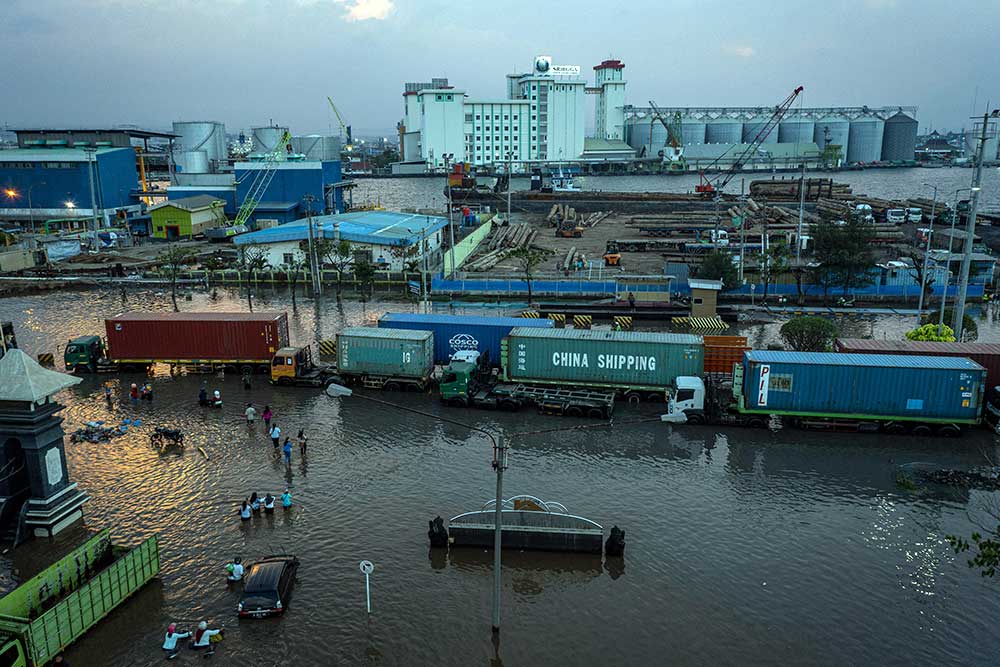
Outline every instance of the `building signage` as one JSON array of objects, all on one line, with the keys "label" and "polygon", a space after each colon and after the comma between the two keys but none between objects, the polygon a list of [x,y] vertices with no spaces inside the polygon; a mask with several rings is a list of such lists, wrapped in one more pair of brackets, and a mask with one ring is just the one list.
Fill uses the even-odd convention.
[{"label": "building signage", "polygon": [[579,76],[581,71],[581,67],[577,65],[550,65],[550,74],[557,76]]},{"label": "building signage", "polygon": [[760,376],[758,390],[757,407],[767,407],[768,396],[770,385],[770,369],[769,365],[762,365],[760,368]]},{"label": "building signage", "polygon": [[[595,368],[611,370],[626,370],[656,372],[656,360],[654,356],[614,354],[597,354],[593,360]],[[551,360],[553,366],[580,368],[588,368],[592,367],[589,353],[565,352],[553,352]]]},{"label": "building signage", "polygon": [[460,333],[455,335],[449,340],[449,344],[452,350],[457,351],[463,351],[470,350],[474,351],[479,349],[479,342],[473,335],[466,333]]},{"label": "building signage", "polygon": [[533,69],[535,74],[545,75],[550,74],[550,70],[552,66],[552,56],[541,55],[535,57]]}]

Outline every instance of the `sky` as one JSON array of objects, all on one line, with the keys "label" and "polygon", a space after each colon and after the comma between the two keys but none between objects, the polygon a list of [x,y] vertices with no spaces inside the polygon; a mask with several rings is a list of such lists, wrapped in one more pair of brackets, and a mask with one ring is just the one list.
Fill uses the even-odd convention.
[{"label": "sky", "polygon": [[579,65],[590,82],[593,66],[610,57],[624,61],[628,103],[644,107],[651,98],[660,106],[775,106],[802,84],[801,106],[917,106],[920,131],[969,128],[969,115],[1000,106],[1000,48],[996,40],[1000,11],[998,0],[757,0],[506,1],[408,0],[3,0],[0,16],[0,58],[5,70],[0,88],[0,127],[91,127],[127,124],[166,130],[174,120],[218,120],[231,132],[273,122],[289,126],[294,134],[337,132],[337,122],[325,98],[330,95],[357,135],[391,135],[402,114],[402,83],[443,76],[475,98],[503,98],[506,73],[528,71],[535,55],[551,55],[555,64]]}]

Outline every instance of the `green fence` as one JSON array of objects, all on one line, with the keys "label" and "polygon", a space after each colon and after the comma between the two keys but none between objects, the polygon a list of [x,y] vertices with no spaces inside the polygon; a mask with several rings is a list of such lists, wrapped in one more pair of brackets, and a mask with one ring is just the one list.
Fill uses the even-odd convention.
[{"label": "green fence", "polygon": [[[454,254],[451,249],[444,253],[444,273],[445,277],[450,277],[454,272],[458,268],[473,254],[480,244],[488,235],[492,229],[493,224],[491,220],[481,225],[464,239],[454,246]],[[453,258],[455,266],[452,265]]]}]

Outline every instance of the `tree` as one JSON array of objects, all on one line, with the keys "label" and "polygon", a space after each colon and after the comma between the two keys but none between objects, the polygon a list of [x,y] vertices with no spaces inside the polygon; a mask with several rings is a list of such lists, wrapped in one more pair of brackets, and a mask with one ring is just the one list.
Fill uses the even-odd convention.
[{"label": "tree", "polygon": [[166,250],[160,253],[158,258],[165,270],[170,281],[171,296],[173,307],[176,313],[179,309],[176,298],[176,292],[177,280],[181,272],[193,259],[193,253],[189,250],[183,248],[174,244],[170,244]]},{"label": "tree", "polygon": [[256,276],[257,272],[262,270],[268,266],[268,251],[266,247],[258,244],[248,244],[241,247],[239,266],[240,270],[245,272],[246,276],[248,305],[250,312],[253,312],[252,293],[252,284]]},{"label": "tree", "polygon": [[789,256],[788,245],[781,243],[772,243],[762,255],[760,260],[759,273],[764,285],[762,299],[766,301],[769,291],[769,287],[774,278],[788,270],[789,265],[787,260]]},{"label": "tree", "polygon": [[403,266],[404,280],[408,278],[408,273],[419,270],[420,264],[420,247],[419,243],[408,243],[399,245],[391,246],[390,253],[393,257],[401,262]]},{"label": "tree", "polygon": [[779,332],[786,345],[797,351],[810,351],[817,352],[828,351],[838,333],[837,327],[831,322],[821,317],[810,316],[792,318],[781,327]]},{"label": "tree", "polygon": [[[327,239],[323,239],[324,243],[320,246],[317,246],[317,254],[320,258],[321,263],[326,263],[332,265],[337,272],[336,294],[338,301],[341,297],[342,289],[342,275],[355,263],[352,254],[351,246],[349,241],[342,239],[337,242]],[[357,266],[354,266],[355,276],[357,278]],[[321,248],[323,252],[320,254]]]},{"label": "tree", "polygon": [[716,280],[722,280],[724,289],[732,289],[738,286],[738,272],[733,263],[731,254],[716,250],[706,254],[696,269],[696,277],[703,279]]},{"label": "tree", "polygon": [[908,340],[919,341],[954,342],[956,339],[954,334],[954,330],[946,325],[942,325],[940,336],[938,333],[938,328],[937,324],[927,323],[906,333],[905,336]]},{"label": "tree", "polygon": [[[978,323],[966,312],[963,319],[963,327],[962,342],[968,342],[975,341],[978,337]],[[939,317],[929,313],[923,320],[923,324],[934,324],[936,328]],[[953,309],[947,308],[944,313],[943,322],[953,322],[954,318],[954,314]],[[946,330],[951,330],[949,326],[942,324],[942,331]],[[952,329],[952,334],[954,337],[954,332]]]},{"label": "tree", "polygon": [[293,259],[292,263],[284,263],[280,268],[286,275],[287,280],[290,286],[292,300],[293,310],[297,308],[296,299],[296,290],[297,284],[306,265],[305,261],[301,259]]},{"label": "tree", "polygon": [[1000,565],[1000,525],[996,529],[987,532],[986,536],[978,532],[973,532],[970,537],[971,543],[963,538],[953,535],[946,535],[945,538],[957,554],[970,551],[971,547],[975,547],[972,558],[968,560],[968,567],[973,568],[978,568],[982,576],[992,578]]},{"label": "tree", "polygon": [[362,291],[365,286],[369,286],[369,297],[373,296],[374,284],[374,280],[376,269],[374,265],[366,261],[360,261],[354,263],[353,267],[354,271],[354,278],[359,282],[359,287]]},{"label": "tree", "polygon": [[517,248],[508,253],[507,257],[515,259],[520,266],[527,284],[527,295],[529,307],[532,302],[532,282],[535,270],[541,263],[551,256],[554,252],[548,249],[534,247],[525,245]]},{"label": "tree", "polygon": [[814,256],[808,270],[810,281],[823,287],[825,301],[831,287],[840,286],[846,295],[850,289],[865,286],[872,282],[871,268],[874,264],[874,255],[871,249],[874,232],[872,226],[859,217],[851,216],[849,220],[840,225],[827,222],[812,225],[809,232],[813,239]]}]

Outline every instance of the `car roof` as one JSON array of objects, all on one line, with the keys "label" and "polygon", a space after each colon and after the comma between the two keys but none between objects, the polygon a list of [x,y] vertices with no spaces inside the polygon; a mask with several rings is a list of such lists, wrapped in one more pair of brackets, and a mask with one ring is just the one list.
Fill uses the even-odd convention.
[{"label": "car roof", "polygon": [[249,572],[245,579],[244,592],[248,593],[268,591],[273,591],[277,589],[279,579],[286,566],[294,562],[295,558],[291,556],[278,556],[263,559],[251,565]]}]

